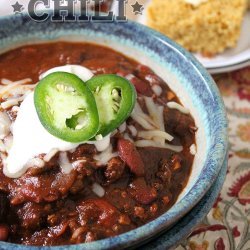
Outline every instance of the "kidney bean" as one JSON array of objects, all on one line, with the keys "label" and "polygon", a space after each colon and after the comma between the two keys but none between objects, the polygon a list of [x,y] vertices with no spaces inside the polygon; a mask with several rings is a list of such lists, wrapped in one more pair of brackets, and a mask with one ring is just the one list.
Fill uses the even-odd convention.
[{"label": "kidney bean", "polygon": [[142,204],[149,204],[154,201],[157,197],[157,193],[156,189],[147,185],[145,179],[143,178],[136,178],[129,186],[129,191],[130,193],[133,197],[137,201]]},{"label": "kidney bean", "polygon": [[118,147],[119,155],[123,161],[127,164],[131,171],[133,173],[137,176],[144,176],[145,172],[144,168],[145,170],[144,164],[140,155],[133,143],[132,144],[129,140],[123,139],[119,139],[118,143]]},{"label": "kidney bean", "polygon": [[132,77],[131,77],[130,81],[134,86],[137,92],[146,96],[151,97],[153,94],[153,92],[150,86],[146,81],[142,81],[142,80],[134,76]]}]

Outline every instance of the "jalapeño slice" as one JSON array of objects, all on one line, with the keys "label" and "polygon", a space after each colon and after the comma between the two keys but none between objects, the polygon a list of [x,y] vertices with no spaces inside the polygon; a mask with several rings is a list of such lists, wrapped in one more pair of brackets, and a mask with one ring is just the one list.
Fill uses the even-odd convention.
[{"label": "jalape\u00f1o slice", "polygon": [[98,133],[104,136],[111,132],[124,122],[128,118],[132,111],[134,107],[136,98],[136,92],[134,86],[126,79],[116,75],[108,74],[106,75],[102,75],[96,76],[92,78],[86,82],[87,85],[91,90],[94,95],[98,109],[99,116],[100,126]]},{"label": "jalape\u00f1o slice", "polygon": [[51,74],[50,74],[41,80],[35,88],[34,101],[38,116],[42,124],[49,133],[63,140],[76,143],[86,141],[96,135],[99,127],[99,118],[96,103],[93,95],[91,91],[81,79],[76,76],[76,75],[64,72],[56,72]]}]

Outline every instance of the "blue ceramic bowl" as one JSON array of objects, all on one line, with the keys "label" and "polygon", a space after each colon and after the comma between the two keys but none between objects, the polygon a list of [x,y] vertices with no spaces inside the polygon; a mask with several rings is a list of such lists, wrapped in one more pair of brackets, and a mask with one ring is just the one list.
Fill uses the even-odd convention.
[{"label": "blue ceramic bowl", "polygon": [[[161,216],[153,221],[137,229],[118,236],[90,243],[78,245],[68,246],[69,249],[117,249],[125,248],[140,244],[152,238],[175,223],[192,209],[202,198],[210,188],[216,179],[221,169],[227,150],[227,121],[224,106],[216,86],[209,74],[206,71],[188,52],[166,37],[148,28],[133,22],[119,23],[79,23],[75,22],[69,23],[52,23],[49,17],[45,22],[39,23],[33,22],[27,14],[4,17],[0,18],[0,52],[28,43],[43,42],[52,42],[57,40],[76,41],[86,41],[104,45],[112,48],[147,65],[151,68],[168,83],[170,87],[178,96],[183,104],[189,108],[199,129],[197,135],[197,150],[191,175],[187,186],[180,196],[177,202],[171,209]],[[20,246],[7,243],[1,243],[0,249],[27,249],[28,247]],[[65,247],[52,247],[58,250],[65,249]]]}]

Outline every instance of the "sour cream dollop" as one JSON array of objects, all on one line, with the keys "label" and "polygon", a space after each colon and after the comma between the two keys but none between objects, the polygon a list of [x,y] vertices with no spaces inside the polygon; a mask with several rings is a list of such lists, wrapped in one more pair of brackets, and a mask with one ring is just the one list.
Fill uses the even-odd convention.
[{"label": "sour cream dollop", "polygon": [[[55,149],[59,151],[63,151],[74,150],[80,143],[77,144],[64,141],[52,135],[44,128],[39,119],[34,104],[34,92],[31,92],[23,101],[20,106],[17,117],[12,127],[13,141],[12,146],[4,163],[4,174],[11,178],[17,178],[24,174],[29,166],[29,161],[40,154],[46,154]],[[93,73],[87,68],[77,65],[65,65],[67,66],[56,67],[49,70],[41,75],[40,80],[52,72],[66,72],[74,74],[84,81],[86,81],[93,77]],[[90,144],[95,144],[98,151],[104,151],[110,146],[110,135],[105,137],[93,142],[94,141],[84,142]]]}]

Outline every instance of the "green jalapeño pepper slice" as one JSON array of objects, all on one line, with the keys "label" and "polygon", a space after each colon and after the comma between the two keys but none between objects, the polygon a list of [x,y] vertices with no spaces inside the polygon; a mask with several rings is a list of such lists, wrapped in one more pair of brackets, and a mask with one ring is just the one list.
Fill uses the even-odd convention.
[{"label": "green jalape\u00f1o pepper slice", "polygon": [[42,124],[48,132],[57,137],[66,141],[76,143],[86,141],[96,135],[99,127],[99,118],[96,103],[93,95],[91,91],[83,81],[75,75],[73,74],[62,72],[57,72],[48,75],[39,82],[35,89],[34,98],[35,107],[39,118]]},{"label": "green jalape\u00f1o pepper slice", "polygon": [[92,78],[86,82],[87,85],[91,90],[94,95],[97,104],[99,116],[100,123],[100,127],[98,133],[104,136],[111,132],[124,122],[131,113],[134,107],[136,98],[136,92],[134,86],[126,79],[116,75],[108,74],[106,75],[102,75],[96,76]]}]

